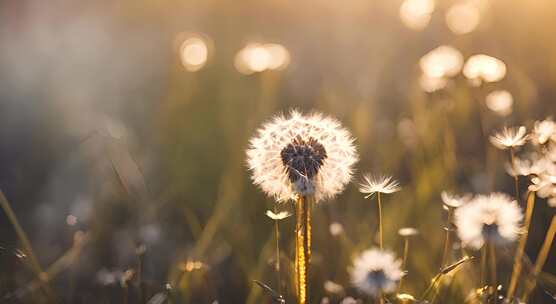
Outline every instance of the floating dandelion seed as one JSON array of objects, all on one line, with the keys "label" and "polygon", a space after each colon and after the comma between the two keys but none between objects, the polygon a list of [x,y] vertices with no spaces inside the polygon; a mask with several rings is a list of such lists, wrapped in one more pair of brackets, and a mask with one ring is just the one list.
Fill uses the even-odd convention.
[{"label": "floating dandelion seed", "polygon": [[501,245],[506,243],[515,241],[518,236],[520,228],[520,223],[523,217],[522,212],[516,201],[512,200],[509,196],[499,193],[495,193],[488,195],[479,195],[468,203],[455,210],[455,222],[458,234],[464,246],[479,249],[487,242],[497,245]]},{"label": "floating dandelion seed", "polygon": [[480,20],[480,12],[478,7],[474,4],[470,2],[465,2],[461,3],[457,3],[450,7],[446,14],[446,22],[449,29],[454,33],[460,35],[469,33],[476,29],[479,24]]},{"label": "floating dandelion seed", "polygon": [[420,60],[420,67],[424,74],[430,78],[438,78],[451,77],[456,75],[460,72],[463,65],[463,55],[456,49],[450,46],[443,45],[434,49],[425,55]]},{"label": "floating dandelion seed", "polygon": [[397,283],[403,276],[403,272],[401,269],[401,261],[397,260],[392,252],[378,249],[371,249],[365,251],[354,260],[353,267],[350,269],[351,281],[359,290],[373,297],[379,297],[383,294],[391,293],[396,289]]},{"label": "floating dandelion seed", "polygon": [[556,123],[550,118],[542,121],[535,121],[534,128],[531,135],[533,143],[541,145],[547,144],[546,143],[551,140],[556,142]]},{"label": "floating dandelion seed", "polygon": [[450,208],[457,208],[463,205],[471,200],[471,195],[469,195],[459,196],[451,194],[445,191],[444,190],[441,194],[441,198],[444,205]]},{"label": "floating dandelion seed", "polygon": [[401,190],[399,183],[390,176],[373,176],[369,174],[364,176],[364,180],[360,187],[359,191],[362,193],[367,194],[366,198],[370,197],[376,193],[380,193],[389,194],[397,192]]},{"label": "floating dandelion seed", "polygon": [[488,94],[485,101],[487,108],[492,111],[501,116],[506,116],[512,113],[513,99],[512,94],[505,90],[497,90]]},{"label": "floating dandelion seed", "polygon": [[289,116],[277,116],[258,130],[257,136],[253,137],[250,142],[250,147],[247,151],[247,161],[249,169],[252,173],[252,179],[265,193],[279,201],[285,201],[295,199],[297,195],[314,195],[316,202],[332,198],[343,190],[352,177],[352,167],[358,159],[356,149],[353,144],[354,140],[348,131],[342,127],[338,121],[318,113],[303,115],[297,111],[291,111]]},{"label": "floating dandelion seed", "polygon": [[528,138],[527,132],[525,126],[521,126],[517,128],[503,128],[503,130],[494,134],[494,135],[489,138],[491,143],[496,147],[500,149],[505,149],[518,147],[523,146],[526,142]]},{"label": "floating dandelion seed", "polygon": [[402,23],[410,29],[419,31],[424,29],[429,23],[433,12],[435,7],[433,0],[406,0],[401,4],[399,12]]},{"label": "floating dandelion seed", "polygon": [[470,56],[464,66],[463,71],[464,76],[471,80],[475,80],[489,82],[494,82],[499,81],[505,77],[506,71],[506,66],[501,60],[487,55],[481,54]]}]

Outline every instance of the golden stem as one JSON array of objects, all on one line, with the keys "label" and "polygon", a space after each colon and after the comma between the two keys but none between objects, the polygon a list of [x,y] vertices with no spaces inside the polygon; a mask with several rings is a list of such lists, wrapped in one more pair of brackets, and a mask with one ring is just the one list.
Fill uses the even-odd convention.
[{"label": "golden stem", "polygon": [[[275,234],[276,244],[276,259],[275,268],[277,275],[277,289],[279,294],[282,295],[281,286],[281,280],[280,259],[280,254],[279,233],[279,229],[278,220],[275,220],[274,230]],[[274,210],[276,214],[277,212],[277,208],[275,205]]]},{"label": "golden stem", "polygon": [[528,234],[530,225],[535,202],[535,192],[530,192],[528,196],[527,203],[525,218],[523,235],[520,237],[514,261],[513,269],[511,278],[506,297],[507,300],[512,300],[516,290],[518,279],[521,273],[522,265],[522,258],[523,260],[525,246],[528,238]]},{"label": "golden stem", "polygon": [[377,194],[378,209],[379,217],[379,246],[382,251],[383,249],[383,232],[382,213],[381,194],[379,191]]},{"label": "golden stem", "polygon": [[486,270],[487,258],[487,253],[486,249],[487,245],[486,242],[481,249],[481,253],[480,272],[480,282],[481,286],[479,287],[483,288],[485,285]]},{"label": "golden stem", "polygon": [[536,261],[533,269],[532,278],[527,282],[525,290],[522,299],[523,302],[527,302],[530,294],[536,286],[536,282],[537,278],[545,264],[547,258],[554,238],[556,234],[556,214],[552,219],[551,224],[547,233],[544,241]]},{"label": "golden stem", "polygon": [[[405,271],[406,267],[408,253],[409,245],[409,239],[406,235],[406,237],[404,237],[404,246],[402,264],[402,270]],[[402,287],[402,284],[404,276],[403,275],[400,279],[398,288],[398,292],[400,292]]]},{"label": "golden stem", "polygon": [[299,196],[296,203],[296,264],[297,288],[298,304],[306,304],[308,301],[308,282],[309,268],[311,256],[311,205],[313,198],[311,197]]},{"label": "golden stem", "polygon": [[451,229],[453,213],[453,208],[449,207],[448,208],[448,217],[447,221],[446,234],[443,252],[441,263],[441,268],[445,266],[447,264],[448,260],[448,255],[450,244]]},{"label": "golden stem", "polygon": [[497,281],[496,258],[495,245],[493,244],[488,244],[488,249],[490,257],[490,271],[491,281],[490,283],[494,297],[494,303],[496,303],[497,299]]},{"label": "golden stem", "polygon": [[43,288],[48,297],[52,300],[54,297],[54,293],[50,288],[47,283],[48,279],[48,274],[43,271],[37,258],[33,251],[31,243],[28,238],[25,232],[19,223],[15,214],[9,202],[6,198],[3,192],[0,189],[0,204],[14,228],[17,235],[23,246],[24,251],[29,257],[31,266]]}]

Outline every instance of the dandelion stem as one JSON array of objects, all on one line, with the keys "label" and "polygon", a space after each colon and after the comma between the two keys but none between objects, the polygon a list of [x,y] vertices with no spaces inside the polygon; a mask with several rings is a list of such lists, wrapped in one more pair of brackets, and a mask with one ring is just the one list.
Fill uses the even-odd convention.
[{"label": "dandelion stem", "polygon": [[377,194],[378,211],[379,215],[379,246],[382,251],[383,249],[383,232],[382,213],[381,194],[379,191]]},{"label": "dandelion stem", "polygon": [[[406,272],[406,266],[408,253],[409,245],[409,237],[405,236],[407,237],[404,237],[404,246],[402,264],[402,271]],[[403,275],[400,279],[398,288],[398,292],[400,292],[402,287],[402,284],[404,276]]]},{"label": "dandelion stem", "polygon": [[[281,280],[280,259],[280,254],[279,233],[279,228],[278,219],[274,220],[275,224],[274,225],[276,244],[276,259],[275,268],[277,275],[277,289],[279,294],[282,295],[281,286]],[[275,204],[274,208],[274,212],[277,213],[277,208]]]},{"label": "dandelion stem", "polygon": [[518,204],[520,200],[519,187],[519,178],[515,171],[515,151],[513,147],[511,148],[510,149],[510,159],[513,172],[514,181],[515,191],[515,195],[516,199],[518,202]]},{"label": "dandelion stem", "polygon": [[297,280],[297,288],[298,304],[304,304],[308,303],[308,282],[309,268],[311,256],[311,205],[313,197],[299,196],[296,203],[296,259],[295,264]]},{"label": "dandelion stem", "polygon": [[487,246],[488,245],[484,244],[481,250],[481,254],[480,271],[480,281],[481,287],[482,289],[485,285],[485,282],[487,262]]},{"label": "dandelion stem", "polygon": [[451,240],[450,241],[453,212],[453,208],[449,207],[448,208],[448,216],[447,221],[446,234],[443,252],[441,264],[441,268],[445,266],[448,262],[448,254],[450,246]]},{"label": "dandelion stem", "polygon": [[530,192],[528,196],[526,209],[523,235],[520,237],[516,253],[510,282],[507,293],[506,298],[511,301],[515,293],[517,285],[518,279],[520,275],[522,267],[522,261],[524,253],[525,246],[527,242],[529,229],[531,221],[533,211],[535,203],[535,192]]},{"label": "dandelion stem", "polygon": [[48,274],[43,271],[37,258],[33,251],[31,243],[28,238],[25,232],[19,223],[15,214],[9,202],[6,198],[3,192],[0,189],[0,204],[14,228],[17,235],[23,246],[24,251],[28,255],[30,260],[31,266],[37,277],[41,283],[41,287],[50,300],[54,299],[54,294],[46,282],[47,282],[48,278]]},{"label": "dandelion stem", "polygon": [[490,257],[490,273],[491,281],[490,283],[494,297],[494,303],[496,303],[497,299],[497,282],[496,255],[495,248],[494,244],[490,243],[486,246],[488,246],[488,250]]},{"label": "dandelion stem", "polygon": [[545,264],[553,241],[556,234],[556,214],[552,219],[550,226],[540,251],[533,268],[532,277],[528,282],[525,289],[524,293],[522,297],[522,302],[528,302],[529,294],[535,289],[536,283],[537,278]]}]

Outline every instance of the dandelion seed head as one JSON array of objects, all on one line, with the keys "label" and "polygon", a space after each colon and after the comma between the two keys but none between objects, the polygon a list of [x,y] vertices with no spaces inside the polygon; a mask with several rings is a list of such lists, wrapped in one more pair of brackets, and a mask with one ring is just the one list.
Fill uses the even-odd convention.
[{"label": "dandelion seed head", "polygon": [[257,185],[266,193],[279,201],[286,201],[294,198],[298,195],[314,195],[317,202],[323,200],[330,199],[342,191],[351,179],[353,172],[353,165],[358,161],[358,155],[351,134],[336,120],[318,113],[304,115],[295,110],[286,115],[278,115],[259,129],[257,135],[250,140],[250,146],[247,152],[247,162],[253,182]]},{"label": "dandelion seed head", "polygon": [[471,197],[471,195],[466,195],[460,196],[454,195],[445,191],[444,190],[441,194],[441,198],[444,205],[450,208],[457,208],[461,206],[470,201]]},{"label": "dandelion seed head", "polygon": [[505,77],[506,73],[506,65],[501,60],[494,57],[482,54],[478,54],[470,57],[466,62],[463,68],[463,73],[465,77],[471,80],[475,80],[489,82],[495,82],[499,81]]},{"label": "dandelion seed head", "polygon": [[511,93],[505,90],[495,90],[487,95],[485,101],[487,108],[497,114],[501,116],[507,116],[512,113],[513,97]]},{"label": "dandelion seed head", "polygon": [[265,214],[271,219],[274,220],[282,220],[291,216],[292,214],[287,211],[283,211],[276,213],[270,210],[267,210]]},{"label": "dandelion seed head", "polygon": [[398,234],[403,237],[408,237],[417,235],[419,233],[417,229],[410,227],[405,227],[398,230]]},{"label": "dandelion seed head", "polygon": [[330,224],[329,229],[331,235],[334,236],[338,236],[344,232],[344,228],[343,225],[337,222],[334,222]]},{"label": "dandelion seed head", "polygon": [[424,74],[425,75],[431,78],[438,78],[451,77],[457,75],[460,71],[463,65],[463,56],[460,51],[450,46],[443,45],[436,48],[425,55],[420,60],[420,66]]},{"label": "dandelion seed head", "polygon": [[496,147],[500,149],[505,149],[518,147],[524,145],[528,139],[526,128],[523,126],[516,128],[503,128],[503,130],[494,134],[494,135],[489,138],[491,143]]},{"label": "dandelion seed head", "polygon": [[424,29],[429,23],[433,12],[435,7],[435,4],[433,0],[406,0],[401,4],[399,12],[402,23],[409,28],[413,30],[419,31]]},{"label": "dandelion seed head", "polygon": [[507,195],[500,193],[493,193],[489,195],[478,195],[468,203],[456,209],[455,216],[455,223],[458,229],[458,235],[464,246],[479,249],[488,241],[496,245],[502,245],[516,240],[518,236],[520,228],[520,223],[523,217],[522,212],[516,201],[514,201]]},{"label": "dandelion seed head", "polygon": [[534,128],[531,135],[533,143],[541,145],[545,144],[551,140],[556,142],[556,123],[550,118],[542,121],[535,121]]},{"label": "dandelion seed head", "polygon": [[397,192],[401,190],[399,183],[390,176],[375,176],[368,174],[363,177],[363,181],[360,185],[359,191],[362,193],[367,194],[367,197],[369,197],[376,193],[381,193],[388,194]]},{"label": "dandelion seed head", "polygon": [[470,2],[463,2],[461,3],[457,3],[450,7],[446,14],[445,18],[448,27],[453,33],[461,35],[469,33],[476,29],[479,24],[480,20],[480,12],[477,6]]},{"label": "dandelion seed head", "polygon": [[343,286],[339,284],[329,280],[326,280],[324,284],[324,288],[328,293],[337,294],[341,294],[345,291],[344,290]]},{"label": "dandelion seed head", "polygon": [[404,274],[401,268],[401,261],[396,259],[393,253],[386,250],[370,249],[361,253],[354,261],[353,266],[350,270],[351,281],[353,285],[361,291],[371,296],[377,296],[384,293],[391,293],[396,289],[397,283]]}]

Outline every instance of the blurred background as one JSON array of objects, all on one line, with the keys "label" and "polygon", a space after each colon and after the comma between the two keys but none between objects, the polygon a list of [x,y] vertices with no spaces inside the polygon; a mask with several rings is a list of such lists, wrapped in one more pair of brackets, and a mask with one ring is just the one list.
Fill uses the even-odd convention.
[{"label": "blurred background", "polygon": [[[400,180],[404,191],[384,198],[386,246],[401,255],[402,241],[396,231],[403,226],[416,227],[422,233],[412,240],[404,289],[418,297],[439,269],[446,216],[440,200],[440,191],[483,193],[500,190],[513,195],[513,180],[503,170],[509,155],[490,146],[488,136],[502,127],[523,124],[531,128],[533,121],[556,114],[556,2],[545,0],[402,0],[214,1],[108,1],[0,1],[0,186],[28,237],[49,284],[41,285],[5,212],[0,213],[0,296],[3,303],[46,303],[50,298],[62,303],[142,303],[156,295],[161,302],[165,297],[174,303],[268,303],[272,301],[253,279],[277,288],[274,270],[274,222],[264,214],[274,203],[251,184],[245,163],[245,150],[256,129],[275,114],[292,108],[320,111],[338,118],[353,133],[361,157],[354,182],[336,200],[320,204],[315,211],[313,268],[311,286],[313,304],[327,296],[331,304],[359,294],[349,286],[348,270],[352,256],[376,243],[377,222],[376,205],[357,192],[357,184],[364,172],[391,174]],[[294,219],[281,220],[282,290],[289,304],[293,302],[292,269]],[[534,261],[554,211],[539,199],[526,252]],[[513,249],[500,253],[500,277],[510,277]],[[469,290],[463,287],[449,289],[454,303],[461,303]],[[550,303],[550,297],[541,286],[530,303]],[[556,257],[551,253],[545,271],[556,276]],[[278,210],[291,210],[292,205],[282,204]]]}]

